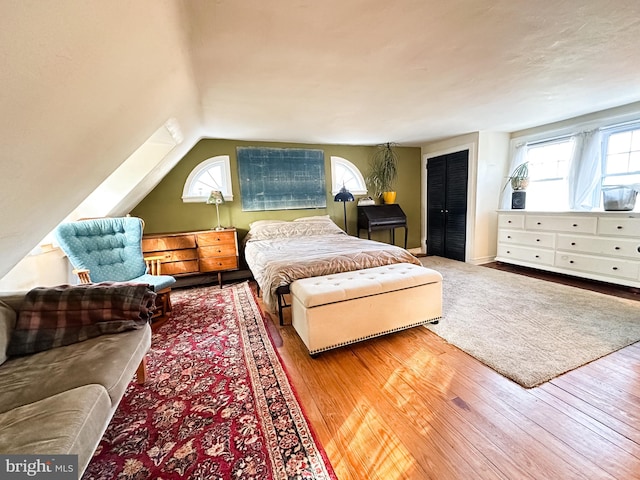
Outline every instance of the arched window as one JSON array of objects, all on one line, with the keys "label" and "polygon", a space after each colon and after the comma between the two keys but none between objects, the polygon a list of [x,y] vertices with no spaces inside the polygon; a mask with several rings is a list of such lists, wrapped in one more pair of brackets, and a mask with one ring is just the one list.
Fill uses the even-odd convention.
[{"label": "arched window", "polygon": [[359,169],[352,163],[342,157],[332,156],[331,159],[332,185],[332,195],[337,194],[344,185],[353,195],[363,195],[367,194],[367,189],[365,181]]},{"label": "arched window", "polygon": [[230,170],[230,161],[228,155],[222,155],[207,159],[195,167],[189,175],[184,185],[182,198],[184,202],[206,202],[212,190],[222,191],[225,201],[232,201],[233,197]]}]

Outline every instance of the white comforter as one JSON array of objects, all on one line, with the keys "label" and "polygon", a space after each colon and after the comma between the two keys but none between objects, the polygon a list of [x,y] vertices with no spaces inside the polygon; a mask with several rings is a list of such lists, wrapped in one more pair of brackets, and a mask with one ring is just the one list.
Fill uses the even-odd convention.
[{"label": "white comforter", "polygon": [[[276,291],[278,287],[288,285],[298,279],[348,271],[352,271],[397,263],[411,263],[420,265],[419,260],[403,248],[375,241],[349,236],[336,227],[337,231],[329,232],[325,231],[314,233],[314,229],[305,232],[309,235],[298,235],[268,238],[248,234],[245,246],[245,259],[262,292],[264,304],[271,311],[275,311],[277,304]],[[300,232],[301,226],[297,226],[296,230]]]}]

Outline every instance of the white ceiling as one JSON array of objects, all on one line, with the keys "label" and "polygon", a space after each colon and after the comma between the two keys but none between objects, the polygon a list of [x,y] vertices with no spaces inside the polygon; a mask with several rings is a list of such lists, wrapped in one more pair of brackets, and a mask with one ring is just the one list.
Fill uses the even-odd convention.
[{"label": "white ceiling", "polygon": [[215,137],[331,143],[371,144],[389,140],[407,145],[477,131],[514,131],[640,100],[640,2],[634,0],[601,1],[597,0],[403,0],[392,2],[386,0],[262,1],[188,1],[189,46],[206,128]]},{"label": "white ceiling", "polygon": [[139,189],[120,205],[125,209],[144,196],[200,137],[320,143],[373,144],[390,141],[410,146],[475,131],[514,131],[640,101],[640,2],[636,0],[395,0],[274,0],[58,0],[50,2],[2,0],[0,4],[0,169],[0,276],[11,268],[169,119],[175,117],[185,137],[181,146],[139,178]]}]

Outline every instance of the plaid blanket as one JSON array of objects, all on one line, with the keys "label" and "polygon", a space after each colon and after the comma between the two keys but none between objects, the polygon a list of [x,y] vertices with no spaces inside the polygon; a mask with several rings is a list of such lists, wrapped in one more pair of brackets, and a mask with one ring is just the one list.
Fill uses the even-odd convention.
[{"label": "plaid blanket", "polygon": [[38,287],[28,292],[19,312],[17,322],[7,349],[7,356],[29,354],[82,341],[101,335],[121,332],[141,328],[149,322],[154,309],[156,295],[149,285],[107,282],[82,285],[63,285],[55,287]]}]

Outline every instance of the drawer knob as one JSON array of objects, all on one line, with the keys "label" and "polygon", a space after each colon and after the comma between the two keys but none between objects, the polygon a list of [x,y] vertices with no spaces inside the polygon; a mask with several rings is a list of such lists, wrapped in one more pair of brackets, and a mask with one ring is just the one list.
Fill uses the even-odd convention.
[{"label": "drawer knob", "polygon": [[507,223],[512,223],[512,221],[510,220],[508,220]]},{"label": "drawer knob", "polygon": [[577,244],[575,242],[571,242],[571,246],[575,246]]},{"label": "drawer knob", "polygon": [[576,227],[579,225],[574,223],[574,224],[571,226]]},{"label": "drawer knob", "polygon": [[539,255],[535,255],[535,258],[540,258],[540,256]]},{"label": "drawer knob", "polygon": [[507,253],[510,254],[511,252],[507,250],[506,254]]},{"label": "drawer knob", "polygon": [[570,260],[569,263],[572,264],[575,262],[572,260]]},{"label": "drawer knob", "polygon": [[617,246],[613,248],[616,250],[620,250],[620,247]]},{"label": "drawer knob", "polygon": [[512,237],[509,235],[507,235],[507,238],[509,239]]},{"label": "drawer knob", "polygon": [[618,267],[612,267],[612,270],[616,271],[617,269],[618,271]]},{"label": "drawer knob", "polygon": [[619,230],[623,229],[623,226],[619,225],[615,228],[617,228]]},{"label": "drawer knob", "polygon": [[541,225],[541,222],[537,222],[537,225]]},{"label": "drawer knob", "polygon": [[540,239],[536,239],[536,242],[540,242]]}]

